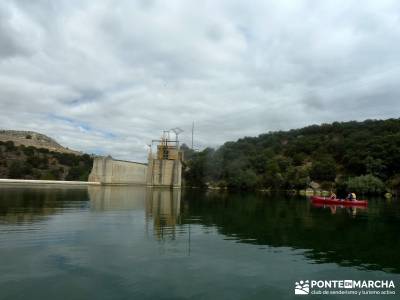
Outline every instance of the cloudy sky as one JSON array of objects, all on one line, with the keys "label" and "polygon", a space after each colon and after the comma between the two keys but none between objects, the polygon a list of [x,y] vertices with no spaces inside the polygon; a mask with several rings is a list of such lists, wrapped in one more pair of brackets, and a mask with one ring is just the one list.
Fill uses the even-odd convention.
[{"label": "cloudy sky", "polygon": [[166,1],[148,0],[91,0],[0,0],[0,128],[39,131],[56,139],[65,146],[90,153],[109,154],[117,158],[144,161],[146,154],[146,144],[160,136],[162,130],[177,127],[183,128],[182,139],[190,144],[191,123],[195,121],[195,147],[216,146],[243,136],[253,136],[272,130],[288,129],[326,122],[396,117],[400,117],[400,1],[302,1],[170,0]]}]

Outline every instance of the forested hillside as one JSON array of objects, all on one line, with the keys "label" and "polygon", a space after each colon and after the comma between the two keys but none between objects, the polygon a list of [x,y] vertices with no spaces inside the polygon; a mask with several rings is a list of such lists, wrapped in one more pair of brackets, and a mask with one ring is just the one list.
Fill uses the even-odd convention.
[{"label": "forested hillside", "polygon": [[195,152],[185,147],[187,161],[184,176],[187,186],[204,186],[209,185],[232,188],[249,189],[269,189],[273,190],[290,189],[303,189],[313,185],[320,186],[325,189],[337,189],[341,190],[350,189],[364,193],[381,193],[388,189],[400,189],[400,119],[389,119],[387,120],[367,120],[361,123],[356,121],[308,126],[304,128],[287,131],[271,132],[254,137],[246,137],[234,142],[228,142],[216,150],[208,148],[200,152]]},{"label": "forested hillside", "polygon": [[23,179],[63,180],[81,180],[86,181],[92,167],[93,159],[87,154],[81,154],[66,153],[51,151],[46,148],[38,148],[31,146],[20,145],[16,146],[13,141],[0,141],[0,178]]}]

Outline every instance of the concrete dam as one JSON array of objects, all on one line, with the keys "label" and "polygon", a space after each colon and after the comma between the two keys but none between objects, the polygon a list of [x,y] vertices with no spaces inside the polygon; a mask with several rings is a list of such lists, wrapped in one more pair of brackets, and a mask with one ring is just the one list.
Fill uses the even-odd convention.
[{"label": "concrete dam", "polygon": [[[114,159],[110,156],[104,157],[95,157],[92,170],[89,176],[89,182],[98,182],[104,185],[143,185],[155,187],[181,188],[182,169],[183,153],[180,149],[177,134],[175,140],[169,139],[169,132],[166,130],[160,140],[153,140],[148,152],[148,164]],[[156,153],[153,154],[152,149],[153,142],[158,142]]]}]

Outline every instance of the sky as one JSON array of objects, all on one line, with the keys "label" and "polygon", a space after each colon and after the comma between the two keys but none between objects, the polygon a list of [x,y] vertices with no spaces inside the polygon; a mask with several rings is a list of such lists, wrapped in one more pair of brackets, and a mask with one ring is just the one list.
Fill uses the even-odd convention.
[{"label": "sky", "polygon": [[183,129],[180,140],[190,145],[192,121],[195,125],[194,148],[216,147],[244,136],[256,136],[262,133],[336,121],[395,118],[400,116],[400,1],[305,1],[167,0],[91,0],[1,0],[0,5],[0,129],[32,130],[51,136],[64,146],[81,151],[135,161],[146,161],[147,144],[160,137],[162,131],[177,127]]}]

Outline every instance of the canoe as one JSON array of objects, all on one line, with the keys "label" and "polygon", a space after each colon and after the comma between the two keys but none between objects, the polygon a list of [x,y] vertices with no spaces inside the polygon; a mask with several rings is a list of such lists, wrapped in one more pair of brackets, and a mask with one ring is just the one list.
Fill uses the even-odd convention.
[{"label": "canoe", "polygon": [[333,209],[340,208],[351,208],[364,209],[368,209],[368,206],[364,204],[361,205],[357,204],[338,204],[334,204],[318,203],[312,202],[312,206],[318,208],[329,208]]},{"label": "canoe", "polygon": [[336,199],[332,199],[328,197],[312,196],[311,199],[312,203],[323,204],[332,204],[336,205],[353,206],[368,206],[368,201],[366,200],[356,200]]}]

